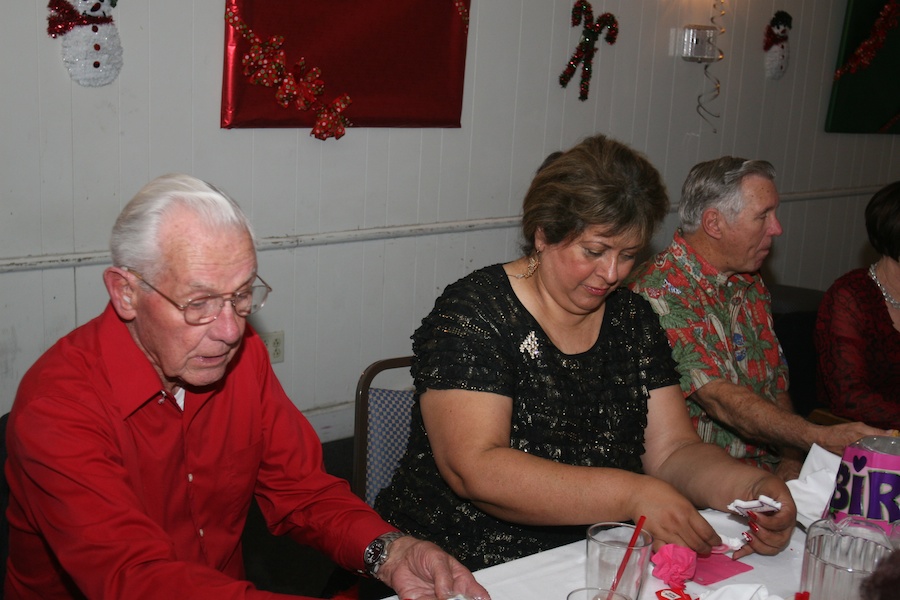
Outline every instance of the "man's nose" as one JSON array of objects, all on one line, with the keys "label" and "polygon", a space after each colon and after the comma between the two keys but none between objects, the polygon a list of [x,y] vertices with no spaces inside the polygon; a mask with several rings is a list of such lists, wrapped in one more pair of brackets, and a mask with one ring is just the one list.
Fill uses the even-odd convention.
[{"label": "man's nose", "polygon": [[220,340],[230,345],[236,343],[242,334],[242,326],[245,318],[238,315],[231,299],[226,299],[220,313],[213,323],[213,327],[214,335]]},{"label": "man's nose", "polygon": [[773,216],[772,226],[770,230],[770,235],[775,236],[779,236],[783,233],[783,229],[781,224],[777,216]]}]

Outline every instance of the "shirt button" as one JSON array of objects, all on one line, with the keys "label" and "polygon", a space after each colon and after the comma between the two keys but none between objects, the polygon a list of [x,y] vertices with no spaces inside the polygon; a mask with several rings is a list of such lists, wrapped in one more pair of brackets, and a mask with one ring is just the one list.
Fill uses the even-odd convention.
[{"label": "shirt button", "polygon": [[188,475],[188,481],[191,482],[193,481],[193,476],[190,472]]},{"label": "shirt button", "polygon": [[200,537],[204,537],[204,531],[201,527],[199,530],[199,533]]},{"label": "shirt button", "polygon": [[158,401],[158,404],[163,405],[165,401],[165,399],[164,397],[160,397]]}]

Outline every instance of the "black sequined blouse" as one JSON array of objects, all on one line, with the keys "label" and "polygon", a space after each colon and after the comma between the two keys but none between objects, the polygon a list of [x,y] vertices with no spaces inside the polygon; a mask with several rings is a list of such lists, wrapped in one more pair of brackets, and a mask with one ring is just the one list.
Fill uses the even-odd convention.
[{"label": "black sequined blouse", "polygon": [[525,526],[497,519],[454,494],[438,473],[422,421],[418,395],[428,389],[464,389],[504,395],[513,399],[510,447],[538,456],[573,465],[615,467],[640,473],[649,390],[679,383],[668,342],[648,302],[624,288],[616,291],[607,300],[600,334],[593,348],[579,355],[566,355],[557,349],[515,295],[502,265],[493,265],[474,272],[448,287],[412,338],[415,361],[413,367],[417,398],[412,411],[412,425],[407,451],[389,487],[379,494],[374,507],[391,523],[410,534],[435,542],[471,569],[493,565],[578,540],[585,537],[585,527]]}]

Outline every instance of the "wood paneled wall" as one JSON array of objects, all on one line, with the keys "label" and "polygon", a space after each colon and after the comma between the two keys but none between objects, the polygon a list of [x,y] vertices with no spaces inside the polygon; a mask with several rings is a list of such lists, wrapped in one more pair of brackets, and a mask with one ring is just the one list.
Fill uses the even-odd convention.
[{"label": "wood paneled wall", "polygon": [[[0,26],[0,201],[0,410],[8,411],[21,375],[54,340],[96,315],[106,303],[101,281],[109,232],[118,211],[142,184],[162,173],[182,170],[218,184],[237,198],[250,215],[261,242],[260,271],[275,289],[270,302],[253,321],[260,330],[285,330],[286,360],[275,369],[293,400],[312,418],[324,440],[352,432],[351,395],[361,368],[378,358],[409,352],[409,336],[445,285],[482,265],[515,258],[519,241],[513,224],[532,173],[545,155],[594,132],[605,132],[645,152],[664,175],[674,203],[686,172],[694,163],[723,154],[765,158],[777,165],[784,202],[780,215],[786,229],[767,265],[767,275],[782,283],[824,288],[839,274],[866,261],[861,211],[873,188],[900,177],[900,150],[896,136],[825,134],[823,128],[846,0],[733,0],[724,4],[720,42],[725,58],[708,69],[722,84],[720,97],[710,101],[716,132],[696,114],[696,97],[710,88],[701,65],[685,62],[673,52],[683,25],[707,22],[718,13],[711,0],[594,0],[594,13],[613,12],[621,29],[615,46],[599,42],[589,100],[578,102],[577,76],[565,91],[556,81],[579,40],[580,28],[571,28],[569,0],[473,0],[461,129],[352,129],[342,140],[317,141],[304,130],[223,130],[219,128],[224,4],[215,0],[120,2],[113,13],[124,48],[124,66],[115,83],[97,89],[73,84],[62,62],[59,42],[46,35],[46,2],[23,3],[5,11]],[[793,14],[790,69],[779,82],[764,79],[763,30],[776,9]],[[671,214],[652,245],[664,246],[676,224]]]}]

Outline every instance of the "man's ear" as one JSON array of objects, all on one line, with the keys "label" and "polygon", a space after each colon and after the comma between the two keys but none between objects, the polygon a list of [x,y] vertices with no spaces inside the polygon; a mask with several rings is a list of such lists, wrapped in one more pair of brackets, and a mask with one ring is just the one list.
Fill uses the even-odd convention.
[{"label": "man's ear", "polygon": [[132,320],[136,315],[136,308],[137,302],[135,285],[133,276],[127,271],[118,267],[108,267],[103,274],[103,279],[109,295],[112,304],[119,317],[126,321]]},{"label": "man's ear", "polygon": [[708,208],[702,213],[701,220],[701,226],[705,234],[709,237],[717,240],[721,239],[723,235],[722,230],[724,215],[718,210],[714,208]]}]

